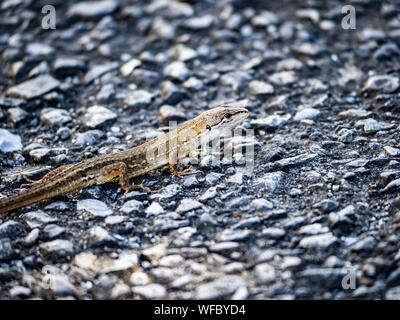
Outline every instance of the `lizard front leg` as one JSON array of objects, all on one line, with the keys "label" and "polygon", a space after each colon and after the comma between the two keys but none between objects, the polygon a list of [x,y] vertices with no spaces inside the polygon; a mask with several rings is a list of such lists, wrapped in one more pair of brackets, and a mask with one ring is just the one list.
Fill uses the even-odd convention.
[{"label": "lizard front leg", "polygon": [[173,175],[178,177],[181,178],[185,175],[195,174],[201,172],[201,170],[191,171],[190,171],[192,168],[192,166],[182,171],[178,171],[178,151],[173,151],[175,152],[170,152],[168,156],[169,162],[169,166],[171,171]]}]

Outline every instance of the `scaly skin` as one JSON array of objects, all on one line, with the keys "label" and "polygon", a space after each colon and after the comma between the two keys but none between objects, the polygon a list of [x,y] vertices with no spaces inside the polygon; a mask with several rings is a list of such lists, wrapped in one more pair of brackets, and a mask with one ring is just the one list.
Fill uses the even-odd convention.
[{"label": "scaly skin", "polygon": [[138,177],[165,165],[169,164],[172,173],[176,176],[181,177],[189,172],[177,172],[177,166],[178,160],[188,155],[198,147],[201,141],[219,136],[222,130],[232,130],[248,116],[248,111],[234,103],[216,107],[207,111],[176,129],[136,147],[117,153],[95,157],[76,164],[62,166],[48,173],[40,180],[33,183],[33,187],[6,198],[0,199],[0,215],[45,200],[77,190],[109,182],[119,182],[125,193],[138,188],[147,189],[142,185],[129,185],[130,178]]}]

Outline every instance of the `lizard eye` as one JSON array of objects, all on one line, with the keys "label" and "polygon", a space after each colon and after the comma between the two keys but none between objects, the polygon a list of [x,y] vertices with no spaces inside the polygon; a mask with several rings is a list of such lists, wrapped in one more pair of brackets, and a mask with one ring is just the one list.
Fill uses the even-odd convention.
[{"label": "lizard eye", "polygon": [[206,128],[207,130],[211,130],[211,126],[209,125],[207,125]]},{"label": "lizard eye", "polygon": [[232,114],[228,113],[227,112],[224,116],[225,118],[230,119],[232,116]]}]

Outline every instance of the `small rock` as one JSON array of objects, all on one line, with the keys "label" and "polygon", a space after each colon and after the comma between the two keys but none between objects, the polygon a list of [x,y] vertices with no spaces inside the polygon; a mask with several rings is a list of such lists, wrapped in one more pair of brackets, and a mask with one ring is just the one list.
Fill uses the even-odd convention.
[{"label": "small rock", "polygon": [[73,119],[72,118],[69,112],[63,109],[49,108],[45,108],[41,111],[40,116],[40,118],[43,122],[48,124],[52,126],[60,126],[71,121]]},{"label": "small rock", "polygon": [[210,14],[209,15],[205,15],[200,17],[194,17],[186,20],[184,24],[185,27],[189,29],[194,31],[198,31],[208,29],[212,25],[214,21],[214,17]]},{"label": "small rock", "polygon": [[104,202],[94,199],[86,199],[84,200],[80,200],[77,204],[77,210],[79,211],[84,210],[88,212],[89,212],[95,216],[100,217],[105,217],[110,215],[113,214],[113,210],[110,209]]},{"label": "small rock", "polygon": [[257,96],[261,95],[265,95],[274,93],[274,89],[273,86],[266,82],[256,80],[252,80],[249,84],[248,87],[250,96],[251,95]]},{"label": "small rock", "polygon": [[146,215],[146,217],[155,216],[157,216],[164,213],[164,210],[161,205],[157,202],[153,202],[145,211]]},{"label": "small rock", "polygon": [[105,16],[113,13],[119,6],[118,2],[113,0],[102,0],[100,1],[83,1],[72,5],[66,14],[69,16],[76,16],[83,19],[99,19]]},{"label": "small rock", "polygon": [[384,93],[391,93],[395,91],[399,88],[400,84],[399,83],[399,79],[396,77],[388,75],[377,75],[369,78],[365,84],[363,91],[378,91]]},{"label": "small rock", "polygon": [[52,241],[43,243],[39,246],[40,250],[42,253],[47,259],[56,260],[68,258],[72,256],[74,252],[73,245],[70,241],[66,240],[57,239]]},{"label": "small rock", "polygon": [[7,110],[7,115],[11,122],[15,124],[19,123],[23,121],[27,118],[28,114],[26,111],[20,108],[11,108]]},{"label": "small rock", "polygon": [[317,118],[320,114],[320,111],[317,109],[307,107],[297,112],[293,119],[296,121],[301,121],[307,119],[313,119]]},{"label": "small rock", "polygon": [[87,109],[87,110],[82,119],[82,121],[86,127],[94,129],[102,126],[117,118],[117,115],[112,111],[107,108],[104,107],[99,105],[95,105]]},{"label": "small rock", "polygon": [[163,73],[165,76],[170,77],[177,80],[182,81],[186,80],[189,76],[190,75],[190,71],[183,62],[179,61],[175,61],[168,65],[164,68]]},{"label": "small rock", "polygon": [[72,76],[76,74],[81,71],[83,72],[86,68],[85,64],[82,60],[73,58],[58,58],[54,61],[53,65],[53,69],[56,76],[66,78],[64,77]]},{"label": "small rock", "polygon": [[325,250],[329,248],[335,244],[338,240],[338,239],[329,232],[324,234],[317,235],[306,237],[301,240],[299,244],[300,247],[307,249],[314,249]]},{"label": "small rock", "polygon": [[94,65],[86,74],[83,81],[87,85],[105,74],[117,69],[118,67],[118,63],[116,62],[110,62],[104,64],[98,65]]},{"label": "small rock", "polygon": [[364,132],[367,134],[372,134],[377,132],[381,130],[386,130],[390,129],[394,127],[394,125],[389,124],[381,122],[379,122],[373,119],[366,119],[364,125]]},{"label": "small rock", "polygon": [[12,134],[8,130],[4,129],[0,129],[0,151],[4,153],[18,151],[22,149],[22,145],[20,136]]},{"label": "small rock", "polygon": [[146,285],[133,287],[132,290],[133,293],[143,297],[143,298],[152,300],[159,299],[164,299],[166,296],[167,292],[165,288],[162,285],[153,283],[155,284],[150,284]]},{"label": "small rock", "polygon": [[34,228],[42,226],[44,224],[56,222],[57,220],[56,218],[52,217],[40,210],[36,211],[32,211],[25,214],[24,214],[22,218],[23,218],[30,228]]},{"label": "small rock", "polygon": [[147,91],[143,90],[139,89],[141,90],[135,90],[131,92],[125,97],[124,101],[126,105],[126,107],[139,108],[148,106],[151,102],[154,96],[153,94]]},{"label": "small rock", "polygon": [[195,200],[191,199],[183,199],[176,210],[177,213],[184,213],[190,211],[195,210],[202,207],[202,204],[199,202]]},{"label": "small rock", "polygon": [[129,215],[133,213],[138,213],[143,211],[143,205],[140,201],[134,200],[130,200],[126,202],[125,202],[121,208],[120,211],[125,214]]},{"label": "small rock", "polygon": [[10,88],[7,91],[7,95],[22,98],[28,100],[40,97],[47,93],[56,89],[60,86],[60,82],[49,75],[45,74],[30,80],[28,80]]},{"label": "small rock", "polygon": [[207,300],[221,298],[227,298],[234,293],[241,287],[246,287],[246,283],[242,277],[235,275],[223,275],[217,279],[212,281],[208,283],[199,285],[196,290],[195,298],[201,300]]}]

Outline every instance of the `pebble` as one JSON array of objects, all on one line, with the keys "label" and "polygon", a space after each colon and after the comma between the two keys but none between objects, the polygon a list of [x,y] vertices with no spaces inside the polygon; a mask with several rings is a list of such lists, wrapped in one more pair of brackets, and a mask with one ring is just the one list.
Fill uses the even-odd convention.
[{"label": "pebble", "polygon": [[161,84],[160,88],[161,92],[161,97],[163,101],[164,104],[175,105],[187,98],[187,93],[183,90],[178,88],[173,82],[169,81],[165,81]]},{"label": "pebble", "polygon": [[338,240],[338,239],[329,232],[324,234],[309,236],[304,238],[300,241],[299,246],[302,248],[309,249],[313,249],[324,250],[328,249],[335,244]]},{"label": "pebble", "polygon": [[83,146],[92,145],[97,141],[104,136],[104,132],[103,132],[99,130],[90,130],[83,133],[78,133],[76,136],[75,144]]},{"label": "pebble", "polygon": [[252,25],[257,28],[266,27],[269,25],[273,24],[277,24],[279,21],[279,20],[278,16],[274,13],[270,11],[262,10],[258,15],[254,16],[251,20]]},{"label": "pebble", "polygon": [[124,214],[129,215],[133,213],[138,213],[143,212],[144,208],[142,203],[140,201],[134,200],[130,200],[126,202],[125,202],[120,209],[120,211]]},{"label": "pebble", "polygon": [[167,292],[164,286],[154,283],[150,284],[141,286],[136,286],[132,288],[132,292],[146,299],[153,300],[165,299]]},{"label": "pebble", "polygon": [[24,110],[20,108],[11,108],[7,110],[7,115],[9,119],[10,119],[12,123],[17,124],[24,121],[28,117],[28,113]]},{"label": "pebble", "polygon": [[14,286],[16,287],[12,287],[9,291],[10,298],[14,298],[18,297],[25,298],[30,296],[31,294],[31,289],[30,289],[26,287],[20,286]]},{"label": "pebble", "polygon": [[319,156],[316,154],[300,154],[300,155],[288,158],[283,159],[275,162],[284,169],[285,168],[291,167],[294,166],[298,166],[306,164],[317,157]]},{"label": "pebble", "polygon": [[162,206],[157,202],[153,202],[147,209],[146,207],[145,214],[146,212],[146,217],[157,216],[162,214],[165,212]]},{"label": "pebble", "polygon": [[196,58],[198,55],[197,51],[193,49],[182,44],[176,44],[170,51],[171,56],[175,58],[177,60],[184,62],[189,61]]},{"label": "pebble", "polygon": [[400,155],[400,150],[399,148],[395,148],[390,146],[386,146],[383,148],[386,154],[390,157],[399,157]]},{"label": "pebble", "polygon": [[57,221],[57,219],[56,218],[49,215],[40,210],[36,211],[33,211],[25,213],[22,217],[31,229],[32,228],[36,228],[41,226],[44,224],[52,223]]},{"label": "pebble", "polygon": [[216,279],[207,283],[199,285],[196,290],[195,298],[201,300],[207,300],[221,298],[228,298],[235,293],[238,289],[242,287],[246,287],[246,283],[242,277],[235,275],[224,275]]},{"label": "pebble", "polygon": [[265,95],[274,93],[274,89],[273,86],[266,82],[256,80],[252,80],[249,84],[248,86],[249,94],[254,96]]},{"label": "pebble", "polygon": [[135,109],[148,106],[152,101],[154,97],[155,96],[151,93],[145,90],[139,89],[140,90],[135,90],[126,95],[124,101],[126,105],[126,107],[133,108]]},{"label": "pebble", "polygon": [[77,209],[78,211],[82,211],[83,210],[88,212],[97,217],[106,217],[112,214],[113,214],[113,210],[112,210],[103,202],[99,200],[93,199],[84,199],[86,200],[82,200],[78,201],[77,205]]},{"label": "pebble", "polygon": [[102,0],[100,1],[83,1],[72,5],[66,14],[69,16],[74,16],[78,17],[82,19],[99,19],[114,12],[119,6],[118,2],[114,0]]},{"label": "pebble", "polygon": [[203,16],[195,17],[187,19],[184,23],[184,26],[189,29],[194,31],[198,31],[203,30],[210,28],[214,21],[214,17],[211,15],[205,15]]},{"label": "pebble", "polygon": [[57,58],[54,62],[52,66],[54,73],[57,77],[61,77],[63,78],[77,74],[86,70],[86,67],[85,62],[79,59],[75,58],[66,57],[64,58]]},{"label": "pebble", "polygon": [[290,113],[285,115],[272,115],[265,118],[261,118],[253,120],[249,123],[256,128],[275,129],[276,129],[284,125],[288,122],[291,117]]},{"label": "pebble", "polygon": [[122,75],[126,77],[127,76],[131,75],[134,70],[138,67],[142,65],[141,61],[137,59],[132,59],[120,66],[120,71]]},{"label": "pebble", "polygon": [[49,75],[45,74],[44,75],[40,75],[34,79],[28,80],[12,87],[7,90],[7,95],[10,96],[24,99],[28,100],[40,97],[49,92],[58,89],[60,85],[60,82]]},{"label": "pebble", "polygon": [[261,285],[271,284],[271,283],[276,281],[276,273],[274,267],[272,266],[268,263],[263,263],[255,266],[254,271],[256,279],[258,284]]},{"label": "pebble", "polygon": [[54,127],[55,126],[60,126],[69,122],[73,119],[72,118],[70,114],[67,110],[54,108],[43,108],[40,114],[40,117],[41,121]]},{"label": "pebble", "polygon": [[180,203],[176,210],[177,213],[184,213],[195,210],[202,207],[202,204],[199,202],[195,200],[191,199],[182,199]]},{"label": "pebble", "polygon": [[171,63],[164,68],[163,73],[165,76],[170,77],[177,80],[182,81],[186,80],[189,76],[190,75],[190,71],[186,66],[184,62],[180,61],[176,61]]},{"label": "pebble", "polygon": [[396,77],[388,75],[377,75],[369,78],[368,79],[365,84],[362,90],[365,91],[376,91],[384,93],[391,93],[395,91],[399,88],[400,84],[399,83],[399,79]]},{"label": "pebble", "polygon": [[82,119],[83,124],[87,127],[93,129],[103,126],[111,121],[116,119],[118,115],[109,109],[99,105],[95,105],[90,107],[86,110],[86,111]]},{"label": "pebble", "polygon": [[13,260],[11,259],[15,258],[16,254],[9,238],[4,238],[0,239],[0,260],[1,262],[6,261]]},{"label": "pebble", "polygon": [[49,224],[45,226],[41,234],[43,238],[48,239],[53,239],[65,232],[65,228],[59,226],[54,224]]},{"label": "pebble", "polygon": [[92,253],[88,252],[82,252],[78,254],[74,257],[74,264],[80,268],[87,270],[96,274],[104,274],[132,270],[137,267],[138,261],[138,256],[134,252],[128,251],[124,251],[116,258],[112,258],[105,256],[97,256]]},{"label": "pebble", "polygon": [[269,77],[269,81],[273,84],[283,86],[292,84],[296,82],[297,80],[297,78],[294,72],[292,71],[281,71],[273,74]]},{"label": "pebble", "polygon": [[38,240],[40,232],[38,228],[33,228],[30,233],[24,238],[24,244],[28,246],[30,246],[36,242]]},{"label": "pebble", "polygon": [[250,203],[250,207],[254,208],[257,211],[264,211],[273,209],[273,204],[269,201],[265,199],[255,199]]},{"label": "pebble", "polygon": [[57,239],[58,240],[48,241],[50,242],[45,242],[39,245],[39,248],[42,254],[46,259],[55,260],[67,259],[71,257],[74,253],[73,243],[67,240]]},{"label": "pebble", "polygon": [[117,69],[118,69],[118,63],[116,62],[111,62],[99,65],[95,65],[91,67],[84,77],[83,82],[87,85],[88,85],[98,78],[108,73]]},{"label": "pebble", "polygon": [[281,184],[281,182],[284,177],[284,173],[282,172],[271,172],[273,173],[268,173],[256,179],[256,181],[254,182],[256,186],[261,186],[265,187],[265,188],[268,193],[272,193],[276,190],[278,189]]},{"label": "pebble", "polygon": [[303,109],[297,112],[293,119],[296,121],[301,121],[307,119],[311,119],[311,120],[315,119],[320,115],[320,111],[318,109],[306,107],[306,108]]},{"label": "pebble", "polygon": [[22,145],[20,136],[13,134],[9,131],[5,129],[0,129],[0,151],[3,153],[13,152],[22,150]]},{"label": "pebble", "polygon": [[393,128],[393,125],[382,122],[379,122],[373,119],[366,119],[364,125],[364,132],[367,134],[372,134],[382,130],[387,130]]}]

